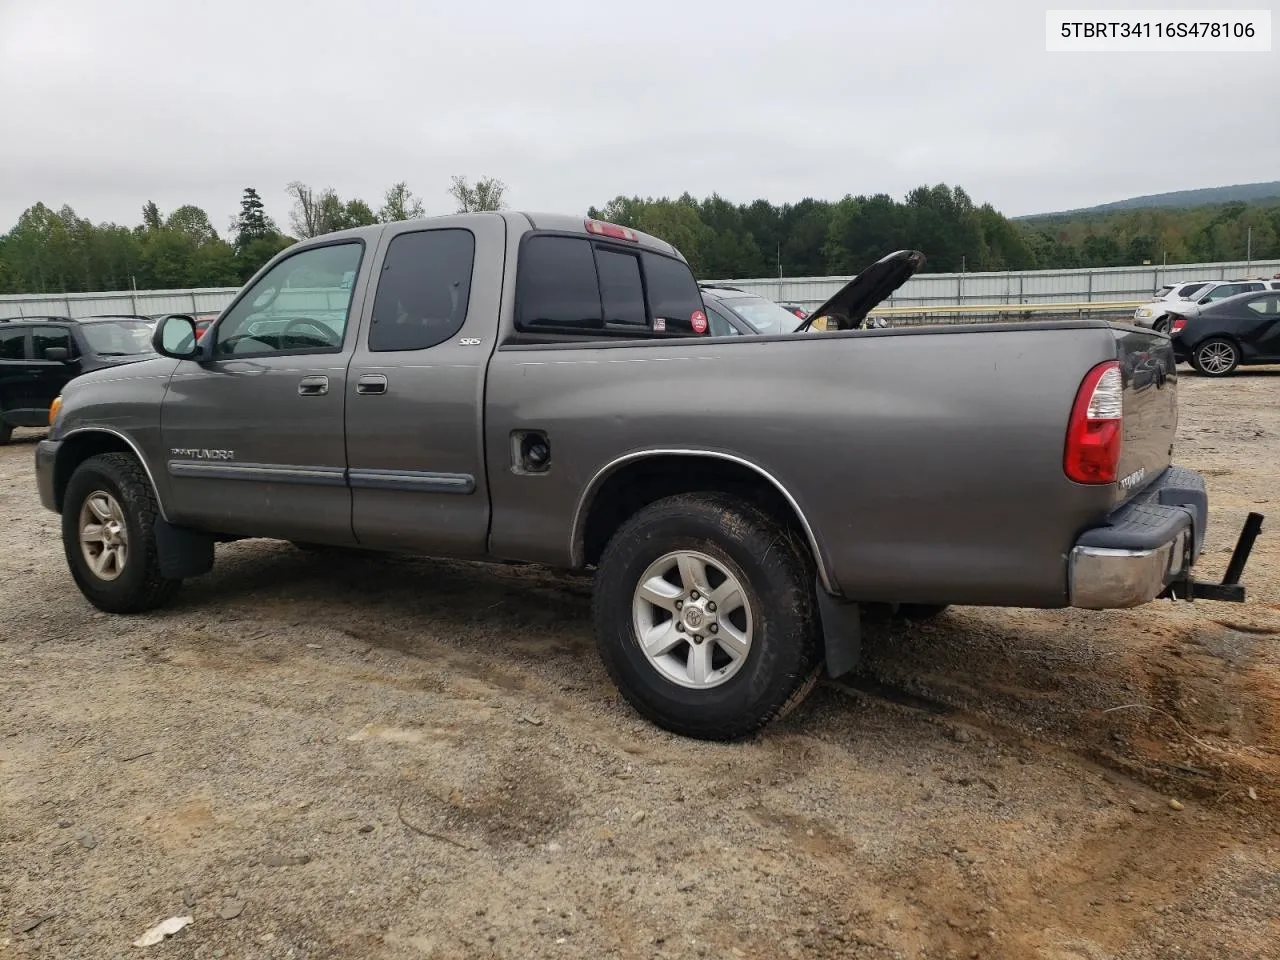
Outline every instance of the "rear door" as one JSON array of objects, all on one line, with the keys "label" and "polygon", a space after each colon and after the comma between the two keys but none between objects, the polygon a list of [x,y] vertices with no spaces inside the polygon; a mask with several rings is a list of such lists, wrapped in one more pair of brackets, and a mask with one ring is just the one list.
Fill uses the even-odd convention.
[{"label": "rear door", "polygon": [[167,505],[171,519],[223,533],[352,544],[344,426],[347,369],[357,325],[348,321],[363,295],[373,254],[362,239],[347,237],[305,248],[280,260],[236,301],[212,330],[212,358],[206,362],[181,361],[172,375],[162,411],[162,431],[167,453],[172,495]]},{"label": "rear door", "polygon": [[484,556],[489,524],[489,502],[483,450],[483,412],[487,364],[493,351],[501,299],[506,237],[505,219],[495,216],[409,222],[387,228],[376,265],[377,283],[369,299],[346,385],[346,438],[354,533],[363,546],[465,558]]},{"label": "rear door", "polygon": [[16,426],[36,425],[30,424],[35,386],[35,372],[30,362],[29,343],[29,325],[5,323],[0,325],[0,411],[6,423]]}]

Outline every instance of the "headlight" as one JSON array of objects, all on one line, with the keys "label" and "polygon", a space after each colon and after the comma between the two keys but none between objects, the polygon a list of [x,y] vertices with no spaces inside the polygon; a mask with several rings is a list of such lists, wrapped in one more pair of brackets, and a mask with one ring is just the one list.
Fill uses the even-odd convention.
[{"label": "headlight", "polygon": [[49,413],[49,424],[51,427],[54,423],[60,410],[62,403],[62,396],[58,395],[52,402]]},{"label": "headlight", "polygon": [[1137,310],[1135,316],[1138,318],[1147,318],[1152,316],[1153,312],[1151,308],[1142,307]]}]

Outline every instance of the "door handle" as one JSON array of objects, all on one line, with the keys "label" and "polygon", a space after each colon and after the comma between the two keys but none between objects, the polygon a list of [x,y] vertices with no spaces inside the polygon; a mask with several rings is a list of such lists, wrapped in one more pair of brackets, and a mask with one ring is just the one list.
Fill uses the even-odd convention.
[{"label": "door handle", "polygon": [[302,396],[316,396],[328,394],[328,378],[325,376],[310,376],[302,379],[298,385],[298,393]]},{"label": "door handle", "polygon": [[380,395],[386,393],[388,384],[386,376],[379,374],[370,374],[359,377],[356,384],[356,391],[358,395]]}]

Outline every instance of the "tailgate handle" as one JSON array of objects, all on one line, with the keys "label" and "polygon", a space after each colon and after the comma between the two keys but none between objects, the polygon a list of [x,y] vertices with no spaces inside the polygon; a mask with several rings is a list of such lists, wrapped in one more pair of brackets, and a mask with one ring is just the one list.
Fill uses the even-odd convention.
[{"label": "tailgate handle", "polygon": [[299,381],[298,388],[299,395],[304,396],[318,396],[327,394],[328,390],[328,378],[325,376],[308,376]]},{"label": "tailgate handle", "polygon": [[386,376],[379,374],[370,374],[362,376],[357,380],[356,391],[358,395],[380,395],[386,393],[388,382]]}]

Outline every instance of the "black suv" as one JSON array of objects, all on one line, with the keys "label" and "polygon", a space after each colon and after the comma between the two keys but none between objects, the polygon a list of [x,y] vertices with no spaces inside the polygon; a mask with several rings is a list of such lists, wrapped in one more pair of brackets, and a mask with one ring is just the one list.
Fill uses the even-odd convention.
[{"label": "black suv", "polygon": [[66,384],[80,374],[115,364],[138,361],[155,355],[150,340],[153,325],[146,318],[126,316],[106,316],[75,319],[57,316],[0,318],[0,443],[7,442],[15,427],[42,427],[48,425],[50,406]]}]

